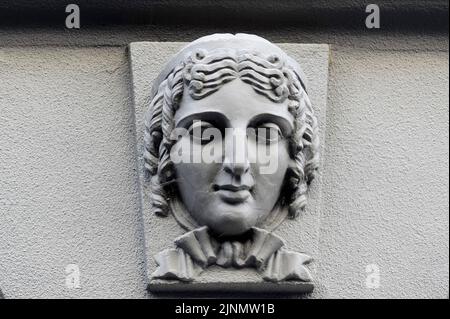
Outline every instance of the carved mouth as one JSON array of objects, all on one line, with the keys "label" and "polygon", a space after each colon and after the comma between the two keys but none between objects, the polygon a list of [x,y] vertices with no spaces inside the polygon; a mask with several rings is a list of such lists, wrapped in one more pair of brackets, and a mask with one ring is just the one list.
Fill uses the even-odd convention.
[{"label": "carved mouth", "polygon": [[250,191],[251,187],[250,187],[246,185],[231,185],[233,184],[220,185],[214,184],[213,186],[213,190],[216,191],[222,190],[226,190],[234,192],[236,192],[244,190]]},{"label": "carved mouth", "polygon": [[220,185],[214,184],[213,187],[213,191],[217,193],[223,201],[232,204],[237,204],[245,202],[249,198],[251,194],[251,187],[244,185],[237,185],[239,186],[228,184],[224,185]]}]

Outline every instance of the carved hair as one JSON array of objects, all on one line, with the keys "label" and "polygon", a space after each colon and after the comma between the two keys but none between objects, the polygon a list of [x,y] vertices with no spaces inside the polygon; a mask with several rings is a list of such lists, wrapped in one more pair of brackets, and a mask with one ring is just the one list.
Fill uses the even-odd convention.
[{"label": "carved hair", "polygon": [[256,92],[265,96],[272,101],[280,103],[287,99],[289,110],[294,118],[294,131],[289,141],[290,149],[290,156],[295,160],[295,165],[289,169],[285,182],[285,191],[282,195],[284,202],[289,205],[289,217],[294,218],[305,208],[307,201],[306,195],[309,183],[313,180],[319,163],[319,148],[318,125],[308,96],[294,70],[275,54],[266,58],[253,52],[222,49],[209,52],[198,50],[194,52],[178,65],[174,69],[160,85],[148,108],[145,118],[144,149],[145,168],[151,179],[151,190],[152,212],[166,217],[169,212],[168,195],[173,193],[176,176],[170,156],[170,150],[175,141],[170,138],[174,125],[174,115],[178,108],[185,86],[193,99],[201,99],[217,91],[226,83],[238,78],[250,85]]}]

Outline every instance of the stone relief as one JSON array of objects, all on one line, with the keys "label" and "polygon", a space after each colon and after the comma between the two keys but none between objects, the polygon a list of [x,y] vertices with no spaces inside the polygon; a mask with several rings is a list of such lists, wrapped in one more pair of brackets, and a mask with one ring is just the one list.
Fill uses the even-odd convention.
[{"label": "stone relief", "polygon": [[278,282],[290,280],[309,282],[313,280],[307,266],[312,260],[309,255],[287,249],[283,240],[273,232],[285,219],[296,218],[306,207],[308,187],[315,175],[319,162],[319,148],[318,125],[307,92],[306,79],[299,65],[277,46],[258,36],[245,34],[213,34],[192,42],[175,55],[161,72],[154,83],[149,106],[145,116],[144,149],[146,180],[151,186],[152,213],[162,217],[172,214],[177,221],[187,232],[174,240],[173,247],[169,247],[154,256],[158,266],[151,279],[176,280],[191,283],[212,264],[227,268],[253,268],[260,273],[263,281]]}]

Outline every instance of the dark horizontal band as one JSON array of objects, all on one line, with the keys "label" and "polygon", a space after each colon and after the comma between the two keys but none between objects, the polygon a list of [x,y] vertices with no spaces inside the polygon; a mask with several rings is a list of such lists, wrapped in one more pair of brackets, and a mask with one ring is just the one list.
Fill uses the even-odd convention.
[{"label": "dark horizontal band", "polygon": [[[80,7],[82,26],[127,25],[179,25],[187,28],[191,25],[199,26],[250,27],[275,28],[279,26],[365,29],[363,21],[367,15],[365,8],[370,2],[352,0],[330,1],[317,0],[313,1],[286,0],[282,1],[254,0],[241,1],[231,0],[218,1],[208,0],[190,0],[186,1],[176,0],[157,1],[153,0],[48,0],[37,1],[15,0],[2,0],[0,4],[0,26],[40,26],[61,27],[66,19],[65,7],[72,2]],[[408,29],[430,29],[448,32],[448,1],[443,0],[417,1],[410,0],[406,1],[381,0],[374,2],[381,8],[383,28]]]}]

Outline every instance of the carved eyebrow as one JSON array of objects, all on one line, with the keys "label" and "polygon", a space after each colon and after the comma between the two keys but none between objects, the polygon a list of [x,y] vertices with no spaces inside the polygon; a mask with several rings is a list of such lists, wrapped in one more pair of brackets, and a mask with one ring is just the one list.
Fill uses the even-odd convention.
[{"label": "carved eyebrow", "polygon": [[248,126],[251,127],[256,127],[259,125],[266,123],[274,123],[279,126],[285,136],[289,136],[292,132],[294,128],[291,122],[285,118],[281,116],[275,114],[269,113],[262,113],[264,114],[259,114],[253,117],[250,121]]},{"label": "carved eyebrow", "polygon": [[230,122],[227,117],[223,114],[219,112],[209,111],[205,112],[201,112],[190,114],[178,120],[177,124],[176,122],[176,127],[181,127],[186,128],[190,126],[194,120],[200,120],[209,122],[214,125],[216,126],[223,127],[227,127]]}]

